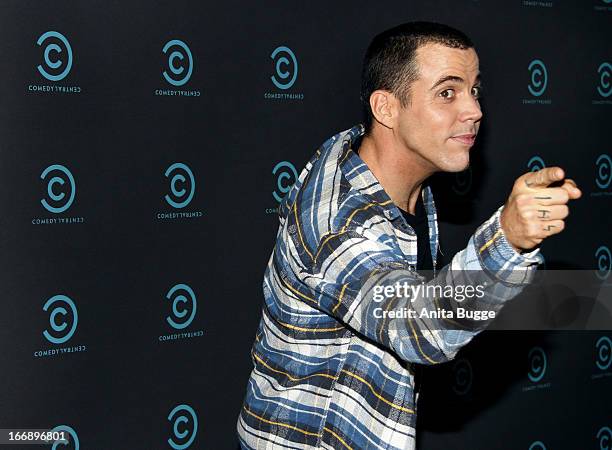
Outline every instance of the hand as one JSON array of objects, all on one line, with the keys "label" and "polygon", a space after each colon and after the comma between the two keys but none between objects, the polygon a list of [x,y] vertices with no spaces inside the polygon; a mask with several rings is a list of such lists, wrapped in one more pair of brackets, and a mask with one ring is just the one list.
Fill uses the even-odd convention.
[{"label": "hand", "polygon": [[561,232],[565,226],[564,219],[569,215],[568,201],[580,198],[581,192],[574,181],[570,179],[565,179],[563,185],[559,187],[547,187],[551,184],[563,180],[565,173],[560,167],[550,167],[524,174],[515,181],[512,192],[506,202],[500,218],[501,227],[509,243],[519,252],[532,249],[548,237]]}]

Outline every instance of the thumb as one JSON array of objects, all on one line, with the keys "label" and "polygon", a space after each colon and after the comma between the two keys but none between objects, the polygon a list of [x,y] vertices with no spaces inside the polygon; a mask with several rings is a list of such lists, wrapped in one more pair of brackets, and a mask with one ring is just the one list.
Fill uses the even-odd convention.
[{"label": "thumb", "polygon": [[564,171],[559,167],[547,167],[540,170],[526,174],[525,179],[525,184],[530,188],[539,188],[546,187],[555,182],[563,179],[564,175]]}]

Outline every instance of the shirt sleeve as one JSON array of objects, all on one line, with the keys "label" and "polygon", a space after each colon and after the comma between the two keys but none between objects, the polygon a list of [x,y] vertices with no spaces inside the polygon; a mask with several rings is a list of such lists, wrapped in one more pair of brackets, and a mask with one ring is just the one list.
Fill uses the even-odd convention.
[{"label": "shirt sleeve", "polygon": [[[543,259],[538,251],[523,255],[515,252],[504,236],[499,220],[502,208],[478,228],[464,249],[456,254],[450,263],[440,270],[435,278],[427,282],[418,274],[385,243],[366,237],[355,229],[342,230],[322,237],[314,254],[310,270],[302,270],[295,274],[299,282],[308,287],[318,308],[356,332],[395,352],[402,359],[411,363],[434,364],[448,361],[477,334],[483,330],[492,320],[473,319],[487,312],[497,313],[508,300],[516,296],[531,280],[537,266]],[[471,292],[478,291],[483,295],[465,299],[466,286],[471,286]],[[459,318],[459,308],[472,312],[471,316]],[[436,286],[446,289],[444,296]],[[450,319],[448,311],[454,312]],[[428,313],[423,316],[424,308]]]}]

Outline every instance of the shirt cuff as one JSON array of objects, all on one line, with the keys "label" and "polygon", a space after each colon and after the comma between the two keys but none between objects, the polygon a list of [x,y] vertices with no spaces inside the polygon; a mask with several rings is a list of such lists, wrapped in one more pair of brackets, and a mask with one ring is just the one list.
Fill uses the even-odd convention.
[{"label": "shirt cuff", "polygon": [[538,265],[545,262],[539,248],[527,253],[517,253],[508,241],[501,227],[500,218],[504,206],[502,205],[491,218],[479,227],[474,236],[474,241],[478,257],[483,268],[501,280],[509,283],[522,284],[530,282]]}]

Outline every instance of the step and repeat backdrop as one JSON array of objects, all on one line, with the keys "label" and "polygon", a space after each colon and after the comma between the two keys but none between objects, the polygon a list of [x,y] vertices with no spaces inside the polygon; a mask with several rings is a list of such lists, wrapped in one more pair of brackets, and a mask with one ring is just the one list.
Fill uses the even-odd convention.
[{"label": "step and repeat backdrop", "polygon": [[[547,240],[542,249],[548,269],[587,269],[604,281],[610,276],[611,236],[612,3],[608,0],[416,1],[364,2],[32,1],[3,0],[0,5],[0,272],[0,428],[61,430],[72,438],[66,449],[237,449],[235,426],[251,368],[250,351],[263,302],[261,280],[278,231],[277,207],[310,156],[326,138],[361,121],[359,86],[362,55],[373,35],[401,22],[432,19],[464,30],[476,43],[485,87],[481,135],[467,172],[436,176],[432,183],[440,214],[442,251],[447,261],[464,246],[475,228],[503,203],[518,175],[544,166],[561,165],[583,190],[583,198],[574,203],[563,234]],[[423,369],[423,390],[419,405],[419,448],[555,450],[560,449],[609,449],[612,445],[612,330],[581,332],[484,332],[449,363]],[[23,443],[15,448],[52,448]]]}]

